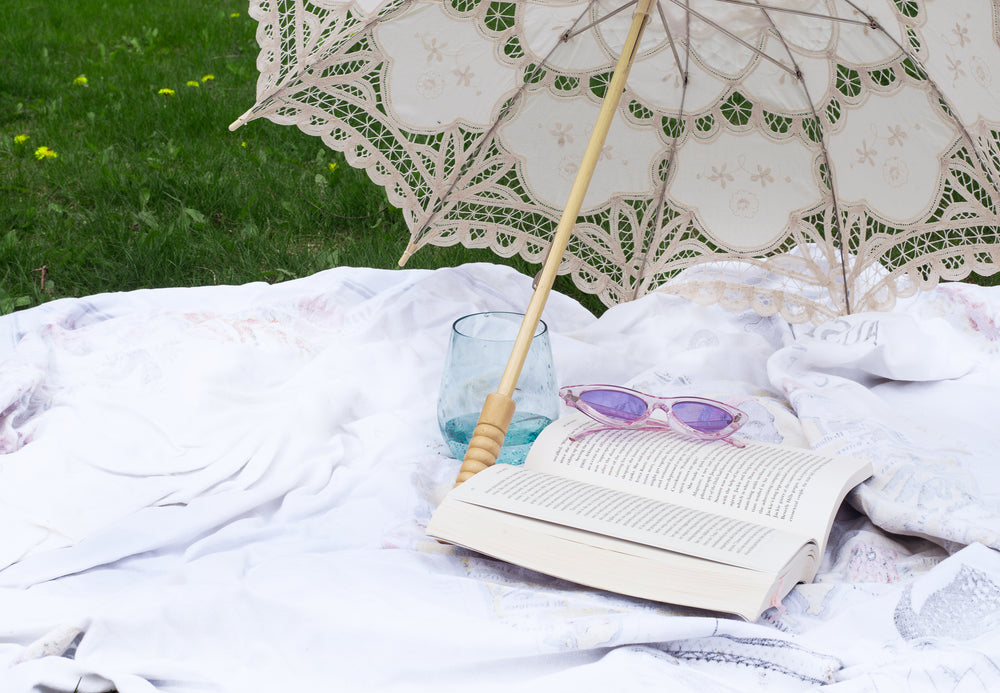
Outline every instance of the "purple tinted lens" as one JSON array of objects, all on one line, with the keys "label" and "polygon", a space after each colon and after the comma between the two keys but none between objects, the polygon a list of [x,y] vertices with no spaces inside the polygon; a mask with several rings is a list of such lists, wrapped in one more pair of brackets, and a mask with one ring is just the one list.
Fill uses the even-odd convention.
[{"label": "purple tinted lens", "polygon": [[590,390],[582,393],[579,398],[593,409],[607,417],[623,421],[634,421],[647,412],[647,406],[644,400],[632,394],[611,390]]},{"label": "purple tinted lens", "polygon": [[734,419],[732,415],[723,409],[712,405],[699,402],[682,401],[673,404],[671,408],[672,413],[682,422],[691,428],[704,433],[716,433],[731,425]]}]

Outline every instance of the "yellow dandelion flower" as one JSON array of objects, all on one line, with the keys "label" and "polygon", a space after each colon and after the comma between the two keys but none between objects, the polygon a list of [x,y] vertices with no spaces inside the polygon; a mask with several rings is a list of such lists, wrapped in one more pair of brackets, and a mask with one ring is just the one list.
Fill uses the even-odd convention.
[{"label": "yellow dandelion flower", "polygon": [[19,134],[14,137],[15,144],[21,144],[25,142],[29,139],[29,135],[25,134]]},{"label": "yellow dandelion flower", "polygon": [[35,150],[34,155],[36,159],[41,160],[51,158],[55,158],[59,155],[47,146],[40,146]]},{"label": "yellow dandelion flower", "polygon": [[328,164],[328,170],[332,173],[336,171],[338,167],[337,163],[332,163]]},{"label": "yellow dandelion flower", "polygon": [[168,88],[162,88],[157,92],[159,95],[172,96],[175,94],[175,90]]},{"label": "yellow dandelion flower", "polygon": [[240,13],[238,12],[233,12],[229,15],[231,19],[232,18],[236,18],[240,16]]},{"label": "yellow dandelion flower", "polygon": [[79,86],[88,86],[88,78],[84,75],[79,75],[73,80],[73,84]]},{"label": "yellow dandelion flower", "polygon": [[196,87],[194,88],[200,87],[200,82],[194,80],[190,80],[186,82],[186,86],[191,87]]},{"label": "yellow dandelion flower", "polygon": [[213,74],[205,74],[201,79],[202,82],[206,82],[214,80],[215,78]]},{"label": "yellow dandelion flower", "polygon": [[248,143],[246,141],[242,141],[241,143],[241,147],[245,148],[248,147]]}]

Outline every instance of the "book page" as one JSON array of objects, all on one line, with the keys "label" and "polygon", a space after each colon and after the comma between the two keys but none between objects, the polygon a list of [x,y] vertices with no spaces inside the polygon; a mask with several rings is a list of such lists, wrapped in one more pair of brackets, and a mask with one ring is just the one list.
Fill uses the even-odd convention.
[{"label": "book page", "polygon": [[802,539],[789,533],[757,524],[592,484],[508,465],[498,464],[480,472],[450,492],[449,498],[669,550],[752,569],[776,571],[786,564],[804,544]]},{"label": "book page", "polygon": [[584,585],[641,598],[737,614],[749,620],[756,620],[765,609],[792,589],[804,567],[814,562],[816,545],[807,545],[779,573],[749,569],[582,530],[512,513],[489,510],[469,503],[450,500],[437,509],[427,528],[428,535],[522,566]]},{"label": "book page", "polygon": [[823,455],[807,449],[750,442],[742,449],[720,441],[706,442],[663,431],[609,431],[596,433],[572,442],[569,435],[593,427],[593,422],[581,415],[575,415],[553,422],[536,441],[525,463],[529,468],[644,495],[667,501],[767,524],[772,527],[795,528],[820,544],[844,493],[870,474],[869,464],[852,458]]}]

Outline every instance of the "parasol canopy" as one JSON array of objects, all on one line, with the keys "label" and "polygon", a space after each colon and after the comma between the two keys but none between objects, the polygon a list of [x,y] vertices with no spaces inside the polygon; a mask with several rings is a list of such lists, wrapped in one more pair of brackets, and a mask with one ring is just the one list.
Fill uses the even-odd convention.
[{"label": "parasol canopy", "polygon": [[[768,0],[659,0],[654,3],[558,272],[572,275],[576,285],[612,304],[658,290],[801,322],[891,306],[897,298],[944,280],[997,271],[1000,150],[1000,53],[997,2],[989,0]],[[563,211],[631,24],[635,2],[603,0],[307,2],[252,0],[260,46],[258,100],[235,124],[262,117],[317,135],[384,187],[391,202],[401,208],[411,233],[405,256],[428,244],[463,244],[539,262],[544,258]]]}]

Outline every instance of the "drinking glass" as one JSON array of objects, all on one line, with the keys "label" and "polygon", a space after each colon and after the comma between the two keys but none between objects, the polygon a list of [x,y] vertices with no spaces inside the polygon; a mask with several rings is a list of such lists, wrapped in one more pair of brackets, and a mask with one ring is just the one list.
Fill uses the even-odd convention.
[{"label": "drinking glass", "polygon": [[[461,317],[453,323],[438,399],[438,422],[445,440],[456,459],[463,459],[487,395],[496,392],[523,319],[523,314],[512,312],[484,312]],[[539,321],[513,397],[516,409],[497,462],[521,465],[536,436],[558,415],[557,388],[547,327],[543,321]]]}]

